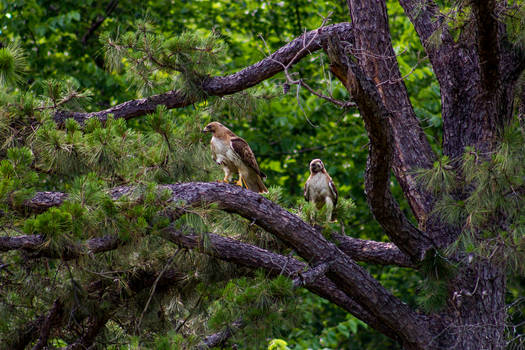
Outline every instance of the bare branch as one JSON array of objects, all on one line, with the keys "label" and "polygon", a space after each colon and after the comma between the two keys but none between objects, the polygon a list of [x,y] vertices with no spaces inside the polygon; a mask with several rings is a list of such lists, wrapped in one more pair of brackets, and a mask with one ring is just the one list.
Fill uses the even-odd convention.
[{"label": "bare branch", "polygon": [[360,261],[365,262],[384,265],[396,265],[402,267],[406,267],[415,268],[416,266],[407,255],[402,252],[396,245],[392,243],[378,242],[353,238],[348,236],[332,233],[332,237],[342,251],[356,261]]},{"label": "bare branch", "polygon": [[235,331],[243,326],[243,322],[240,320],[234,322],[223,330],[219,332],[210,335],[204,338],[201,343],[197,347],[198,350],[210,349],[218,346],[224,343],[228,339],[232,336]]},{"label": "bare branch", "polygon": [[[351,40],[352,31],[350,23],[339,23],[308,32],[284,46],[265,59],[236,73],[222,77],[210,77],[204,80],[201,87],[204,93],[209,96],[220,96],[232,94],[249,88],[269,78],[282,71],[284,66],[290,67],[309,54],[322,48],[324,42],[336,33],[346,40]],[[188,96],[182,91],[171,91],[166,93],[136,100],[129,101],[102,111],[89,113],[84,113],[64,111],[57,111],[54,116],[56,123],[62,123],[68,118],[73,118],[81,123],[90,118],[98,118],[104,122],[110,113],[116,118],[128,119],[154,112],[158,105],[165,105],[168,109],[184,107],[203,100],[205,96]]]},{"label": "bare branch", "polygon": [[[195,183],[186,183],[174,185],[168,185],[172,192],[172,201],[182,201],[191,206],[199,206],[205,203],[215,203],[223,210],[236,213],[248,219],[280,239],[294,249],[300,256],[314,265],[329,262],[330,266],[327,276],[343,291],[355,300],[359,301],[372,315],[400,334],[406,344],[416,344],[429,336],[425,318],[417,314],[388,291],[364,269],[358,265],[332,243],[328,242],[318,231],[295,216],[269,200],[251,191],[227,184]],[[417,323],[422,327],[414,327]]]},{"label": "bare branch", "polygon": [[[341,39],[346,52],[339,52],[344,60],[349,53],[357,59],[356,64],[367,78],[372,82],[384,109],[382,113],[387,112],[390,116],[385,120],[391,126],[391,135],[387,141],[392,149],[392,169],[416,218],[420,222],[425,222],[432,211],[433,201],[432,197],[421,188],[417,182],[413,170],[421,168],[430,168],[434,162],[435,156],[415,114],[402,78],[391,42],[386,3],[382,1],[363,0],[365,1],[349,0],[347,2],[352,20],[352,26],[354,34],[354,42],[347,42]],[[428,230],[430,236],[441,236],[443,232],[435,232]],[[378,157],[387,157],[377,152]],[[339,76],[339,79],[347,77],[345,72],[343,77]],[[375,127],[369,126],[369,131]],[[364,113],[359,106],[362,115]]]},{"label": "bare branch", "polygon": [[[448,30],[448,26],[443,21],[444,16],[440,13],[439,8],[433,0],[398,0],[414,26],[422,44],[432,64],[438,80],[448,73],[447,61],[442,58],[454,54],[455,48],[453,45],[453,40]],[[444,56],[443,53],[449,53]]]},{"label": "bare branch", "polygon": [[121,243],[117,236],[107,236],[94,238],[89,240],[84,244],[76,244],[72,243],[67,245],[60,250],[53,249],[46,245],[46,239],[40,235],[20,235],[22,236],[0,237],[0,252],[14,250],[22,250],[34,253],[33,258],[39,257],[58,258],[65,260],[70,260],[78,258],[82,255],[86,255],[98,253],[116,249]]},{"label": "bare branch", "polygon": [[59,192],[37,192],[32,198],[24,202],[24,207],[33,210],[37,212],[41,212],[47,210],[48,208],[60,205],[65,199],[67,196],[67,194]]},{"label": "bare branch", "polygon": [[44,348],[47,344],[50,333],[54,324],[59,320],[63,313],[63,307],[61,302],[57,299],[54,303],[51,309],[43,320],[42,324],[40,326],[40,336],[37,342],[31,350],[39,350]]}]

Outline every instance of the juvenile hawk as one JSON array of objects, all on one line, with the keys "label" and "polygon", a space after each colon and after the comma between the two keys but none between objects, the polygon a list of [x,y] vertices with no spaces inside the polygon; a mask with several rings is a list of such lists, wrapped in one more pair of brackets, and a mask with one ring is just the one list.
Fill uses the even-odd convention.
[{"label": "juvenile hawk", "polygon": [[222,166],[225,174],[223,182],[230,182],[234,173],[239,172],[239,181],[236,183],[241,187],[243,182],[247,188],[255,192],[269,192],[261,179],[267,176],[260,170],[253,152],[247,142],[236,135],[226,127],[218,122],[210,122],[203,130],[203,132],[212,132],[211,146],[212,156],[216,163]]},{"label": "juvenile hawk", "polygon": [[333,210],[337,204],[338,194],[335,186],[331,178],[327,172],[322,161],[319,159],[315,159],[310,162],[310,175],[305,184],[304,191],[304,197],[306,201],[315,203],[316,209],[319,210],[326,204],[326,216],[327,220],[335,220],[335,213]]}]

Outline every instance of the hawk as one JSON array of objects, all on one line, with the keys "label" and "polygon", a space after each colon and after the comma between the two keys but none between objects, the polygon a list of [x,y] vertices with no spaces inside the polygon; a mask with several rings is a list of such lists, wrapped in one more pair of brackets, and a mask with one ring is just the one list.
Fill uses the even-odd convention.
[{"label": "hawk", "polygon": [[230,182],[234,173],[238,172],[239,178],[237,185],[242,186],[243,182],[247,188],[255,192],[269,192],[261,179],[267,176],[260,170],[253,152],[247,142],[243,139],[239,137],[219,122],[210,122],[203,130],[203,132],[212,132],[212,138],[210,143],[211,147],[212,157],[216,163],[222,166],[224,171],[225,176],[222,182]]},{"label": "hawk", "polygon": [[338,194],[332,179],[327,172],[322,161],[319,159],[315,159],[310,162],[310,175],[304,186],[304,197],[306,201],[314,203],[318,211],[326,204],[326,215],[327,221],[333,221],[335,218],[335,213],[333,210],[337,204]]}]

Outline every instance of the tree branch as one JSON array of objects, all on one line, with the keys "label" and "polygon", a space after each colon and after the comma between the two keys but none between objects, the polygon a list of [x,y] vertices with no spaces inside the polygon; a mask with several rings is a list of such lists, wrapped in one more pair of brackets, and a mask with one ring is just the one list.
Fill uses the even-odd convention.
[{"label": "tree branch", "polygon": [[[112,312],[134,297],[138,293],[143,290],[151,287],[159,275],[155,272],[144,270],[138,270],[121,277],[125,279],[126,285],[131,293],[121,293],[120,289],[106,279],[95,280],[84,287],[88,294],[100,301],[103,299],[110,304],[105,304],[104,309],[99,308],[90,315],[82,313],[76,320],[76,324],[81,324],[88,316],[87,328],[80,338],[72,344],[66,349],[84,349],[89,348],[95,340],[97,335],[104,327]],[[46,314],[42,315],[20,327],[19,330],[14,332],[15,337],[10,338],[5,344],[0,344],[0,349],[11,350],[22,350],[37,338],[47,320],[52,314],[52,326],[55,327],[63,326],[65,322],[70,319],[63,315],[72,315],[72,310],[63,310],[63,305],[70,305],[70,302],[64,304],[59,299]],[[179,272],[175,270],[171,269],[163,273],[157,284],[158,287],[171,287],[178,282],[185,279],[185,274]]]},{"label": "tree branch", "polygon": [[379,242],[359,239],[340,234],[332,233],[331,236],[337,244],[338,248],[354,260],[358,261],[384,265],[396,265],[402,267],[416,268],[416,266],[407,255],[402,252],[395,244],[391,243]]},{"label": "tree branch", "polygon": [[[357,60],[356,64],[371,81],[373,90],[377,91],[379,99],[384,107],[382,113],[387,112],[391,116],[385,120],[391,126],[391,134],[388,147],[393,147],[392,168],[418,222],[424,222],[432,211],[433,202],[432,197],[416,182],[414,170],[421,168],[430,168],[434,162],[435,156],[415,114],[399,69],[396,57],[391,42],[386,5],[385,1],[365,0],[346,0],[351,14],[354,37],[354,43],[345,43],[345,51],[340,52],[342,60],[349,54],[353,55]],[[360,113],[364,113],[359,105]],[[434,235],[433,231],[428,234]],[[441,231],[435,234],[440,235]],[[344,43],[344,39],[339,40]]]},{"label": "tree branch", "polygon": [[89,317],[87,323],[87,328],[81,337],[73,343],[67,346],[65,350],[81,350],[88,349],[92,345],[100,331],[104,328],[110,317],[109,312],[101,313],[93,312]]},{"label": "tree branch", "polygon": [[183,201],[190,206],[200,206],[206,203],[216,203],[220,209],[241,215],[277,237],[294,249],[301,257],[315,266],[327,261],[330,265],[327,275],[340,289],[355,300],[359,301],[372,315],[399,334],[402,338],[402,343],[408,346],[427,341],[430,336],[427,320],[424,316],[417,314],[388,291],[364,269],[358,265],[332,243],[328,242],[319,232],[296,216],[267,199],[251,191],[227,184],[203,183],[186,183],[174,185],[168,185],[172,192],[172,198],[174,202]]},{"label": "tree branch", "polygon": [[[324,42],[332,36],[337,34],[346,40],[351,40],[352,31],[350,23],[338,23],[308,32],[297,38],[262,60],[236,73],[227,76],[206,78],[202,83],[201,87],[204,93],[209,96],[220,96],[232,94],[249,88],[269,78],[282,71],[284,66],[296,63],[306,56],[322,48]],[[198,97],[188,96],[182,91],[169,91],[169,92],[123,103],[105,110],[89,113],[84,113],[64,111],[57,111],[54,116],[55,122],[62,124],[66,119],[72,118],[83,124],[88,118],[98,118],[104,122],[109,114],[113,114],[114,118],[120,118],[129,119],[154,112],[158,105],[165,105],[168,109],[184,107],[200,101],[204,96]],[[304,42],[309,44],[305,47]]]},{"label": "tree branch", "polygon": [[[328,267],[326,263],[319,265],[325,267],[321,272],[314,269],[307,270],[308,266],[304,263],[290,257],[286,257],[250,244],[240,242],[230,238],[210,233],[206,234],[209,245],[208,250],[204,246],[204,238],[199,235],[184,235],[181,231],[170,228],[165,230],[165,238],[182,247],[193,249],[222,260],[255,269],[262,268],[274,277],[281,274],[294,279],[294,285],[303,286],[312,292],[334,303],[376,329],[395,340],[400,340],[393,331],[382,323],[379,319],[368,312],[358,303],[343,292],[329,279],[324,275]],[[320,272],[318,275],[312,272]]]},{"label": "tree branch", "polygon": [[395,118],[383,103],[379,93],[374,84],[364,73],[356,63],[349,59],[341,42],[334,37],[327,50],[332,63],[331,70],[343,83],[357,103],[370,140],[369,154],[365,178],[365,190],[368,202],[372,212],[391,240],[406,254],[415,262],[422,260],[427,249],[432,246],[431,240],[421,231],[412,225],[401,211],[390,190],[390,170],[393,154],[393,137],[389,121]]},{"label": "tree branch", "polygon": [[[66,254],[53,251],[44,245],[46,239],[40,235],[21,235],[19,236],[0,236],[0,251],[21,250],[37,253],[31,257],[39,257],[60,258],[64,260],[74,259],[86,254],[94,254],[116,249],[122,244],[117,237],[109,235],[90,239],[83,243],[71,244],[63,250]],[[393,244],[353,238],[345,235],[333,233],[332,236],[342,251],[356,261],[385,265],[394,265],[415,268],[409,257]],[[56,192],[37,192],[33,198],[24,203],[36,211],[43,211],[51,206],[59,206],[67,198],[67,194]],[[118,187],[109,191],[111,197],[115,200],[131,192],[132,187]],[[158,188],[169,188],[164,186]]]},{"label": "tree branch", "polygon": [[241,320],[234,322],[223,330],[219,332],[210,335],[204,338],[200,344],[197,347],[198,350],[210,349],[218,346],[224,343],[227,339],[231,337],[236,330],[242,327],[243,323]]},{"label": "tree branch", "polygon": [[50,310],[45,314],[38,317],[34,320],[21,327],[19,331],[14,333],[4,344],[0,344],[0,349],[11,350],[23,350],[40,335],[39,340],[33,349],[40,349],[47,345],[47,341],[52,327],[56,327],[60,322],[64,314],[63,305],[61,301],[57,299],[54,302]]},{"label": "tree branch", "polygon": [[39,350],[44,348],[47,344],[50,332],[54,324],[58,323],[59,319],[63,316],[63,305],[58,299],[54,302],[53,306],[44,319],[40,327],[40,336],[37,342],[31,350]]},{"label": "tree branch", "polygon": [[[307,265],[292,258],[285,257],[258,247],[213,234],[208,233],[210,249],[204,249],[202,237],[197,235],[184,235],[179,231],[167,228],[165,238],[172,242],[188,249],[194,249],[225,261],[256,269],[263,268],[274,276],[281,274],[296,279],[295,284],[301,284],[314,293],[334,303],[362,320],[371,326],[397,340],[396,335],[370,314],[341,291],[337,287],[333,282],[321,275],[311,276],[311,270],[306,271]],[[39,235],[32,236],[0,237],[0,252],[15,249],[21,249],[38,252],[38,256],[73,259],[77,258],[81,255],[68,254],[60,256],[43,248],[44,239]],[[379,247],[382,243],[369,244],[362,240],[356,244],[351,237],[339,238],[345,251],[350,251],[358,257],[363,257],[365,261],[374,261],[388,262],[387,256],[392,256],[396,261],[400,259],[401,252],[395,253],[396,249],[391,249],[394,253],[388,252],[381,254]],[[89,253],[98,253],[118,248],[118,238],[110,236],[100,238],[95,238],[87,241],[85,245],[91,248]],[[357,249],[359,244],[363,247],[373,246],[375,251],[358,253]],[[85,344],[84,340],[78,339],[78,344]],[[80,248],[74,251],[82,252]],[[323,270],[322,275],[327,271]]]},{"label": "tree branch", "polygon": [[[423,342],[429,337],[426,317],[416,313],[389,292],[367,272],[352,260],[332,243],[328,242],[318,231],[278,205],[251,191],[227,184],[207,183],[186,183],[182,184],[160,186],[171,190],[173,202],[183,202],[188,206],[198,206],[216,203],[220,209],[238,214],[248,219],[280,239],[291,247],[302,257],[314,266],[327,262],[330,266],[327,275],[341,291],[360,303],[366,311],[376,318],[388,328],[399,334],[404,344],[408,345]],[[121,186],[109,191],[112,198],[116,199],[133,191],[132,187]]]},{"label": "tree branch", "polygon": [[80,244],[70,243],[60,250],[53,249],[46,245],[46,238],[40,235],[20,235],[22,236],[0,237],[0,252],[15,250],[23,250],[29,252],[35,253],[34,258],[38,257],[59,258],[63,260],[70,260],[75,259],[81,256],[103,252],[116,249],[121,243],[117,236],[107,236],[94,238],[89,240],[84,244]]},{"label": "tree branch", "polygon": [[38,192],[30,199],[25,201],[23,205],[27,208],[36,212],[42,212],[46,210],[51,207],[59,206],[67,198],[67,194],[60,192],[51,192],[47,191],[45,192]]},{"label": "tree branch", "polygon": [[[445,58],[455,55],[456,49],[453,44],[454,42],[449,32],[448,27],[443,21],[443,17],[439,10],[439,8],[433,0],[399,0],[400,5],[402,6],[406,14],[412,23],[428,56],[438,80],[442,82],[443,77],[448,74],[450,70],[448,66],[449,61]],[[439,37],[432,37],[438,33]]]}]

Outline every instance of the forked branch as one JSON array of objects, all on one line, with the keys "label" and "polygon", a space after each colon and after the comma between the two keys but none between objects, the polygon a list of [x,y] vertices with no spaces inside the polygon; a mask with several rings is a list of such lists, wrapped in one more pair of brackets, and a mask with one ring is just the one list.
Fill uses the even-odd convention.
[{"label": "forked branch", "polygon": [[249,88],[283,71],[283,65],[289,67],[308,55],[322,48],[323,44],[327,39],[336,34],[347,40],[352,36],[351,24],[347,23],[339,23],[307,32],[289,43],[262,60],[236,73],[221,77],[210,77],[201,82],[201,86],[204,96],[189,96],[181,90],[174,91],[126,102],[102,111],[86,113],[63,111],[56,111],[54,118],[57,123],[63,123],[65,119],[72,118],[82,123],[91,118],[98,118],[103,121],[107,119],[108,115],[112,114],[114,118],[120,118],[129,119],[154,112],[158,105],[165,105],[168,109],[184,107],[201,101],[207,96],[222,96],[232,94]]}]

